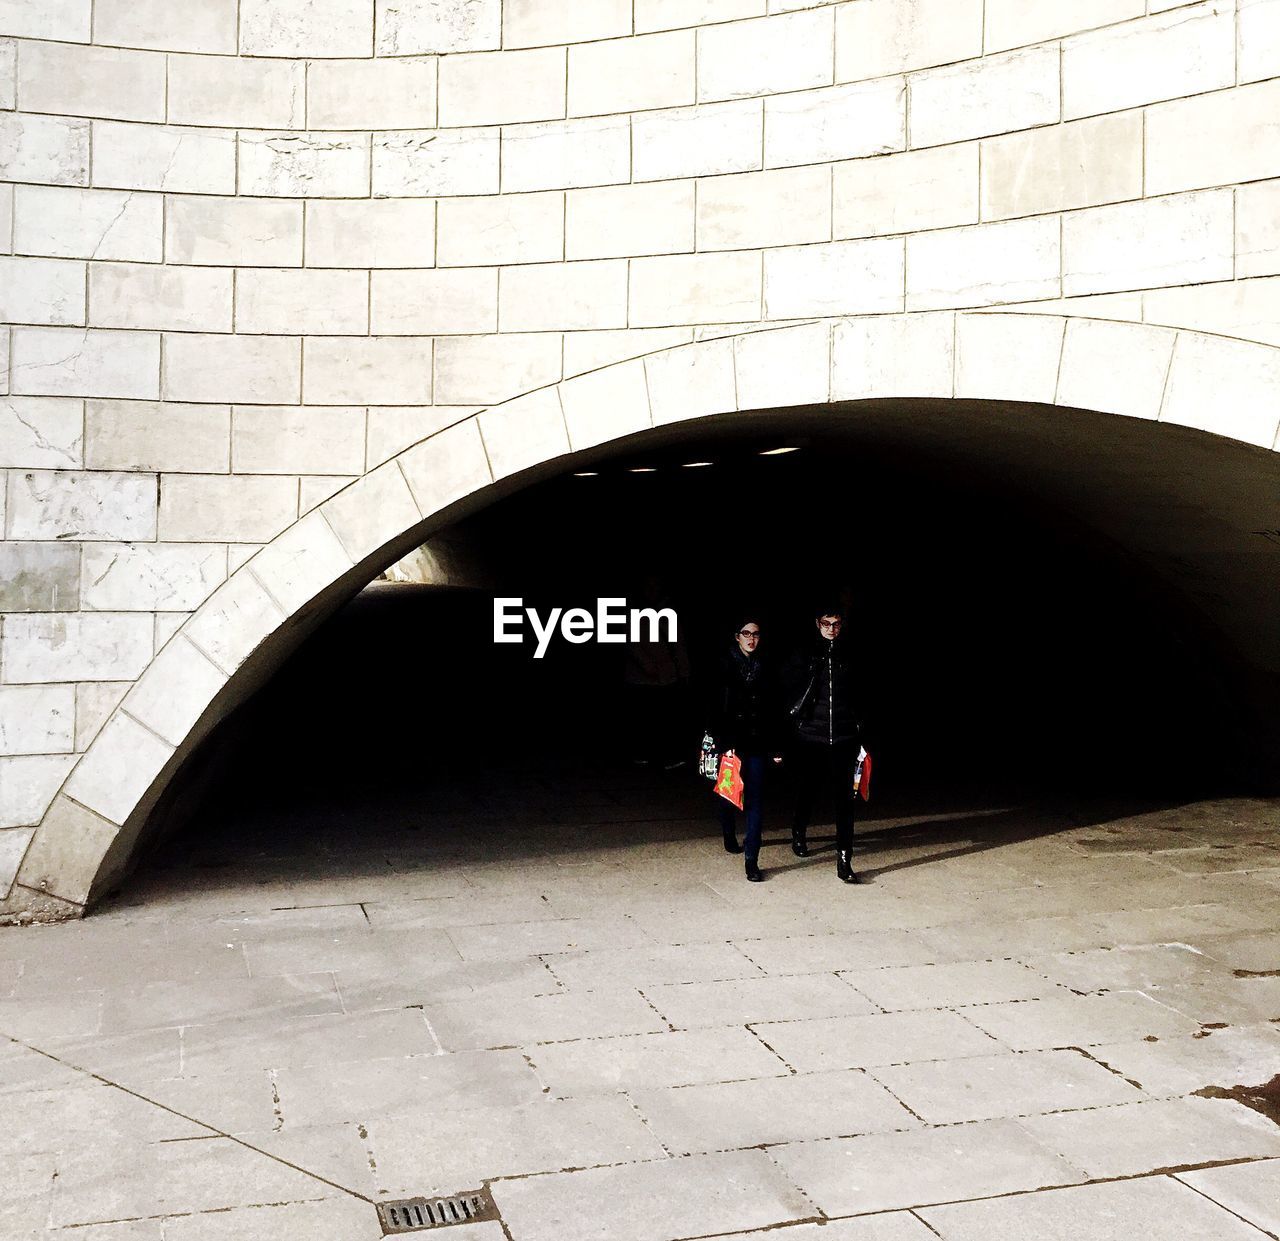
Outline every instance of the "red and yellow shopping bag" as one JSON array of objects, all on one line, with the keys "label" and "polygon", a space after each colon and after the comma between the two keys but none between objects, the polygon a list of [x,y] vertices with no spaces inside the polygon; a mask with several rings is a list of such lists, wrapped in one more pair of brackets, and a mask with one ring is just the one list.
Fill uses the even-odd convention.
[{"label": "red and yellow shopping bag", "polygon": [[725,798],[739,810],[743,809],[744,782],[741,775],[741,759],[734,754],[726,754],[721,757],[715,788],[716,794]]}]

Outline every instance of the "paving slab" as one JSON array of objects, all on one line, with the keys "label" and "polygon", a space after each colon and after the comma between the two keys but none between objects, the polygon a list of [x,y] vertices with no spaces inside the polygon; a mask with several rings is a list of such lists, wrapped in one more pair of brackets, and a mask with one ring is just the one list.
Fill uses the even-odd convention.
[{"label": "paving slab", "polygon": [[666,1025],[638,991],[632,989],[583,991],[523,998],[498,999],[485,997],[463,1003],[428,1005],[422,1010],[441,1046],[447,1051],[521,1046],[526,1044],[663,1031]]},{"label": "paving slab", "polygon": [[1161,1177],[1068,1188],[924,1209],[920,1216],[945,1241],[989,1241],[993,1237],[1051,1239],[1070,1238],[1074,1241],[1129,1241],[1138,1236],[1144,1241],[1184,1241],[1191,1237],[1225,1241],[1259,1241],[1259,1231],[1170,1177]]},{"label": "paving slab", "polygon": [[1186,944],[1162,944],[1060,953],[1026,959],[1026,964],[1034,971],[1055,982],[1079,992],[1107,990],[1147,990],[1203,981],[1215,984],[1226,981],[1231,972],[1219,962]]},{"label": "paving slab", "polygon": [[832,974],[725,980],[705,983],[649,984],[643,986],[642,991],[648,1001],[673,1027],[685,1029],[775,1021],[783,1021],[878,1012],[877,1007],[852,987]]},{"label": "paving slab", "polygon": [[764,971],[730,943],[695,943],[684,945],[656,945],[639,948],[564,954],[546,958],[548,966],[564,986],[572,990],[590,990],[619,985],[642,986],[669,983],[712,981],[762,976]]},{"label": "paving slab", "polygon": [[87,1036],[99,1033],[102,1026],[103,994],[100,990],[62,995],[56,998],[45,996],[34,998],[28,997],[0,1000],[0,1035],[19,1040],[36,1042],[63,1037]]},{"label": "paving slab", "polygon": [[1007,1046],[1018,1051],[1072,1047],[1192,1034],[1199,1028],[1199,1023],[1137,991],[1082,995],[1067,994],[1041,999],[958,1008],[960,1015]]},{"label": "paving slab", "polygon": [[128,1084],[133,1080],[175,1077],[182,1071],[181,1031],[177,1026],[118,1034],[107,1034],[76,1038],[43,1040],[40,1049],[71,1068],[99,1075],[117,1083]]},{"label": "paving slab", "polygon": [[939,959],[982,960],[1036,956],[1052,952],[1100,947],[1111,944],[1110,933],[1101,924],[1102,915],[1072,913],[1012,920],[993,919],[949,921],[921,929],[921,935],[947,956]]},{"label": "paving slab", "polygon": [[888,1010],[943,1008],[958,1005],[1028,999],[1061,994],[1061,988],[1015,961],[981,961],[842,972],[840,976],[882,1008]]},{"label": "paving slab", "polygon": [[82,1076],[79,1081],[64,1087],[6,1096],[0,1135],[0,1151],[13,1153],[79,1149],[91,1139],[104,1145],[126,1139],[133,1144],[207,1136],[208,1131],[201,1126],[152,1105],[126,1091]]},{"label": "paving slab", "polygon": [[199,1076],[152,1079],[128,1075],[127,1087],[146,1100],[226,1134],[245,1134],[269,1132],[279,1124],[276,1090],[271,1072],[266,1069],[243,1069]]},{"label": "paving slab", "polygon": [[1226,978],[1212,983],[1163,986],[1150,992],[1160,1001],[1202,1023],[1246,1024],[1264,1021],[1280,1021],[1280,976]]},{"label": "paving slab", "polygon": [[1186,1095],[1207,1086],[1259,1085],[1280,1074],[1280,1029],[1270,1022],[1203,1031],[1196,1035],[1095,1046],[1090,1054],[1116,1072],[1138,1083],[1147,1095],[1162,1096]]},{"label": "paving slab", "polygon": [[863,1073],[854,1070],[834,1073],[808,1074],[658,1090],[636,1090],[630,1093],[636,1107],[665,1147],[674,1154],[700,1153],[812,1139],[915,1128],[920,1122],[887,1091]]},{"label": "paving slab", "polygon": [[921,932],[908,930],[885,930],[753,939],[735,939],[739,950],[769,974],[784,975],[846,971],[855,969],[924,964],[950,958],[945,951],[930,943]]},{"label": "paving slab", "polygon": [[613,1096],[566,1100],[546,1099],[512,1108],[443,1107],[427,1115],[380,1118],[367,1124],[367,1139],[379,1192],[397,1197],[452,1192],[472,1188],[489,1179],[596,1165],[666,1160],[665,1152],[625,1097]]},{"label": "paving slab", "polygon": [[130,992],[110,992],[104,1000],[101,1028],[105,1034],[171,1026],[191,1026],[268,1010],[283,1022],[297,1017],[341,1012],[341,1001],[330,973],[266,978],[223,979],[217,985],[164,981],[141,986]]},{"label": "paving slab", "polygon": [[717,1241],[936,1241],[936,1236],[917,1218],[905,1211],[858,1217],[784,1226],[762,1232],[736,1233],[721,1237]]},{"label": "paving slab", "polygon": [[867,1071],[929,1124],[944,1124],[1000,1117],[1015,1117],[1065,1109],[1095,1107],[1134,1101],[1142,1096],[1137,1089],[1096,1062],[1074,1051],[1042,1051],[872,1068]]},{"label": "paving slab", "polygon": [[275,1069],[437,1053],[439,1047],[421,1010],[405,1009],[393,1011],[348,1014],[342,1013],[296,1016],[286,1022],[274,1014],[253,1014],[240,1018],[187,1027],[182,1032],[184,1074],[194,1076],[253,1068]]},{"label": "paving slab", "polygon": [[590,1039],[527,1047],[524,1053],[553,1097],[561,1098],[613,1092],[622,1089],[646,1089],[786,1075],[789,1068],[763,1042],[743,1027],[726,1028]]},{"label": "paving slab", "polygon": [[769,1156],[828,1216],[893,1211],[935,1203],[1083,1182],[1085,1174],[1037,1142],[1012,1120],[1001,1120],[772,1147]]},{"label": "paving slab", "polygon": [[344,1122],[249,1133],[241,1138],[253,1152],[287,1166],[303,1169],[314,1179],[316,1191],[311,1197],[323,1197],[342,1191],[371,1200],[377,1196],[380,1186],[366,1127],[356,1122]]},{"label": "paving slab", "polygon": [[444,929],[526,921],[530,922],[551,918],[568,918],[576,916],[554,905],[546,895],[535,892],[517,892],[500,896],[472,890],[463,895],[368,902],[358,908],[374,929]]},{"label": "paving slab", "polygon": [[499,960],[544,954],[644,947],[654,942],[636,923],[624,917],[587,919],[576,918],[454,927],[445,932],[464,961]]},{"label": "paving slab", "polygon": [[700,1156],[613,1168],[603,1168],[498,1182],[492,1187],[498,1207],[515,1241],[666,1241],[673,1237],[692,1237],[729,1230],[751,1230],[815,1216],[813,1206],[761,1151],[746,1151],[729,1154]]},{"label": "paving slab", "polygon": [[340,969],[333,975],[346,1012],[374,1011],[482,997],[529,997],[559,992],[565,990],[541,957],[500,961],[458,962],[445,966],[427,966],[412,962],[393,968],[383,964],[372,970]]},{"label": "paving slab", "polygon": [[1217,1162],[1280,1156],[1280,1127],[1235,1101],[1192,1098],[1156,1101],[1025,1118],[1019,1122],[1035,1139],[1096,1179],[1138,1175]]},{"label": "paving slab", "polygon": [[[325,1241],[380,1241],[382,1233],[374,1206],[349,1196],[280,1206],[257,1206],[193,1215],[171,1216],[163,1221],[164,1241]],[[503,1241],[500,1224],[460,1225],[450,1231],[450,1241]]]},{"label": "paving slab", "polygon": [[1236,970],[1255,972],[1269,972],[1280,968],[1280,931],[1257,932],[1205,936],[1197,941],[1196,946],[1209,955]]},{"label": "paving slab", "polygon": [[3,1188],[0,1194],[0,1236],[13,1237],[27,1232],[34,1233],[44,1229],[49,1213],[57,1167],[56,1157],[52,1154],[19,1154],[6,1156],[3,1177]]},{"label": "paving slab", "polygon": [[1280,1234],[1280,1161],[1275,1159],[1178,1174],[1177,1178],[1215,1202],[1271,1234]]},{"label": "paving slab", "polygon": [[458,965],[462,959],[446,930],[436,928],[378,929],[357,926],[348,932],[335,932],[331,929],[289,934],[244,943],[244,952],[250,974],[259,979],[338,972],[380,972],[433,973]]},{"label": "paving slab", "polygon": [[949,1010],[920,1010],[822,1019],[754,1024],[751,1028],[792,1068],[801,1073],[988,1055],[1007,1049],[1004,1044]]},{"label": "paving slab", "polygon": [[0,1040],[0,1108],[4,1107],[8,1095],[83,1085],[82,1073],[54,1059],[17,1043]]},{"label": "paving slab", "polygon": [[226,1138],[207,1138],[196,1141],[155,1143],[115,1153],[79,1150],[61,1157],[50,1222],[57,1227],[269,1203],[304,1201],[331,1194],[331,1189],[311,1177],[243,1147]]},{"label": "paving slab", "polygon": [[368,1122],[380,1116],[401,1113],[429,1113],[450,1098],[466,1101],[467,1106],[497,1107],[514,1106],[540,1098],[546,1089],[524,1055],[515,1050],[503,1051],[468,1051],[445,1055],[420,1055],[276,1070],[273,1077],[280,1119],[283,1129],[347,1121]]}]

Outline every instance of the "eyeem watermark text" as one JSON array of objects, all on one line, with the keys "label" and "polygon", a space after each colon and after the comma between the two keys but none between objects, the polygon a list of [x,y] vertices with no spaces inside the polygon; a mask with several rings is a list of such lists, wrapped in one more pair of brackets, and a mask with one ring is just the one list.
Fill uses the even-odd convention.
[{"label": "eyeem watermark text", "polygon": [[494,598],[493,611],[493,639],[495,643],[524,643],[526,617],[536,642],[534,658],[542,658],[557,627],[564,640],[573,644],[583,644],[593,641],[603,643],[676,642],[678,630],[677,614],[673,608],[628,608],[626,598],[599,598],[594,613],[586,608],[552,608],[544,619],[534,607],[525,607],[522,598]]}]

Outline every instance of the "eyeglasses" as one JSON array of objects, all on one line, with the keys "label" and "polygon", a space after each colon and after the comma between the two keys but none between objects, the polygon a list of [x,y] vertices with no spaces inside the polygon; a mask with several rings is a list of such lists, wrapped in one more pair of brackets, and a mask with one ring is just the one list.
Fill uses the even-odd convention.
[{"label": "eyeglasses", "polygon": [[737,636],[748,638],[758,638],[761,636],[759,630],[747,630],[743,630],[737,631]]},{"label": "eyeglasses", "polygon": [[838,618],[833,620],[820,619],[818,622],[819,627],[823,629],[835,629],[840,628],[842,624],[842,620]]}]

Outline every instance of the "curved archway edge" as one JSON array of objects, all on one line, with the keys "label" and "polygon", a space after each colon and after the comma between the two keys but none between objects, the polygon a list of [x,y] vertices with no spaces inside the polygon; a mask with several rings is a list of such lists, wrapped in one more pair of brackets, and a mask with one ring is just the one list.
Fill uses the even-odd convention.
[{"label": "curved archway edge", "polygon": [[1194,428],[1259,448],[1274,450],[1280,421],[1280,348],[1187,331],[1054,315],[968,312],[820,321],[704,340],[614,364],[490,407],[419,442],[326,500],[261,549],[207,599],[166,643],[79,759],[33,835],[0,916],[51,919],[79,916],[125,871],[147,816],[190,750],[231,707],[273,634],[323,618],[325,599],[342,600],[344,584],[367,579],[436,516],[527,472],[592,448],[656,428],[725,414],[890,399],[966,399],[1055,405]]}]

